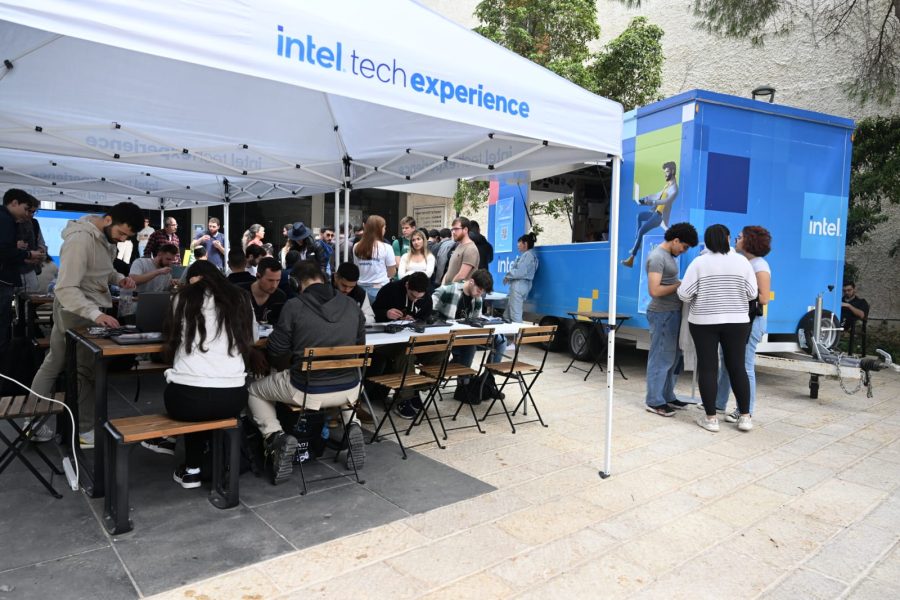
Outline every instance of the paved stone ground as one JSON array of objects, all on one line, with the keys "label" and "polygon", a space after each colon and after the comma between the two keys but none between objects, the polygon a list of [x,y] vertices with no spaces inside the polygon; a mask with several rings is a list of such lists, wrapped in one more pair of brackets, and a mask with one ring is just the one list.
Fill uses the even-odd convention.
[{"label": "paved stone ground", "polygon": [[[643,411],[645,352],[619,350],[628,381],[616,375],[611,477],[601,481],[606,407],[606,374],[593,374],[587,383],[576,373],[563,374],[564,355],[551,355],[546,372],[536,387],[536,398],[549,428],[531,423],[512,434],[502,417],[488,419],[485,436],[473,429],[451,432],[447,449],[426,448],[423,453],[497,487],[496,491],[163,593],[155,599],[240,599],[353,597],[364,598],[510,598],[600,597],[609,598],[900,598],[900,375],[876,373],[874,398],[846,395],[835,380],[823,381],[818,400],[810,400],[805,375],[760,369],[758,376],[758,411],[753,432],[742,433],[723,421],[720,433],[707,433],[692,422],[699,413],[694,407],[665,419]],[[425,441],[427,432],[420,428],[413,435]],[[679,384],[679,392],[690,392],[689,382]]]}]

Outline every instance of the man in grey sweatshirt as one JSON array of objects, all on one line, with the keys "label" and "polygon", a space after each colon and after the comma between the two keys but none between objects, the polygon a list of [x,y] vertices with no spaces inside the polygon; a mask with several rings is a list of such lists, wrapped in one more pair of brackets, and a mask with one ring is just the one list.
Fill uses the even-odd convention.
[{"label": "man in grey sweatshirt", "polygon": [[[299,261],[293,268],[291,276],[298,292],[297,296],[288,300],[281,312],[277,325],[268,339],[267,348],[271,365],[284,369],[248,385],[248,407],[265,440],[265,449],[273,483],[277,484],[287,479],[292,472],[293,458],[298,442],[295,437],[284,432],[276,414],[275,403],[296,404],[310,410],[339,407],[347,418],[358,398],[359,378],[357,369],[335,369],[309,372],[309,379],[299,368],[305,349],[310,348],[361,345],[365,343],[365,318],[356,302],[327,284],[316,261]],[[363,435],[356,418],[348,426],[347,434],[350,447],[347,459],[348,469],[351,465],[350,454],[358,470],[364,463]]]},{"label": "man in grey sweatshirt", "polygon": [[[126,240],[142,227],[144,215],[134,203],[124,202],[113,206],[103,215],[88,215],[69,222],[62,232],[63,243],[60,252],[60,265],[53,306],[53,326],[50,338],[50,348],[30,387],[37,393],[46,396],[52,393],[57,377],[65,369],[66,331],[73,328],[96,326],[119,327],[118,320],[102,311],[113,306],[108,285],[117,285],[122,288],[133,289],[136,283],[128,277],[123,277],[113,267],[117,242]],[[94,411],[94,388],[93,355],[82,344],[77,347],[79,427],[83,449],[93,447]],[[37,441],[48,438],[45,431],[36,435]]]}]

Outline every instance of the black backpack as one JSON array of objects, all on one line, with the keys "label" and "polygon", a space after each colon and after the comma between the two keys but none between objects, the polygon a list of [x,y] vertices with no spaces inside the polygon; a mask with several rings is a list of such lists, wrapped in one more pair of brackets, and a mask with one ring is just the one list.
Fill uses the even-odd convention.
[{"label": "black backpack", "polygon": [[505,399],[505,394],[501,393],[496,383],[493,373],[487,371],[480,376],[472,378],[466,383],[458,385],[454,394],[454,399],[473,404],[478,404],[481,402],[496,399]]}]

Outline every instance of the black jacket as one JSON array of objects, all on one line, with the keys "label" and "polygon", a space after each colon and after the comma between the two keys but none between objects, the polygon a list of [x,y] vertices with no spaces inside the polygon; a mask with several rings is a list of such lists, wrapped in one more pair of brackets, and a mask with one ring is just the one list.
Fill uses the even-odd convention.
[{"label": "black jacket", "polygon": [[[335,292],[331,285],[313,284],[295,298],[288,300],[281,312],[279,322],[268,338],[267,349],[271,357],[290,355],[291,383],[298,389],[304,389],[306,384],[306,374],[299,371],[298,367],[306,348],[358,345],[365,344],[365,319],[356,302],[347,296]],[[315,371],[310,376],[311,387],[307,391],[313,393],[348,390],[359,383],[358,373],[355,369]]]},{"label": "black jacket", "polygon": [[413,303],[409,301],[406,291],[406,283],[408,276],[400,280],[392,281],[382,287],[378,293],[372,307],[377,323],[392,320],[387,317],[387,311],[392,308],[402,310],[411,317],[417,320],[427,320],[431,314],[433,309],[431,296],[427,291],[423,297]]},{"label": "black jacket", "polygon": [[17,248],[18,228],[15,219],[9,211],[6,206],[0,206],[0,284],[13,286],[17,287],[21,285],[20,268],[24,265],[29,251]]},{"label": "black jacket", "polygon": [[494,255],[494,251],[493,247],[487,239],[481,233],[470,232],[469,236],[473,243],[475,243],[479,253],[479,269],[487,269],[489,264],[493,261]]}]

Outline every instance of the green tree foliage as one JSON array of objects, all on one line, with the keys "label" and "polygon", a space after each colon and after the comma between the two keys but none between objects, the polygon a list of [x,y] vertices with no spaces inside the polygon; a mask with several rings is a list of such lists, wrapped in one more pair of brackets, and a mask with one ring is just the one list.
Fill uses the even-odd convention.
[{"label": "green tree foliage", "polygon": [[489,186],[489,182],[461,180],[457,180],[457,189],[453,197],[453,205],[457,215],[459,215],[465,211],[478,212],[488,200]]},{"label": "green tree foliage", "polygon": [[[663,55],[661,41],[663,30],[643,17],[633,19],[626,30],[596,53],[590,51],[588,44],[600,37],[595,0],[482,0],[476,7],[474,14],[481,24],[475,28],[476,32],[592,92],[620,102],[626,111],[660,99],[659,91],[662,81]],[[555,218],[572,217],[572,197],[564,197],[545,203],[531,203],[532,214],[545,214]],[[453,200],[458,212],[466,208],[476,210],[472,204],[467,204],[472,197],[478,203],[479,196],[471,193],[469,182],[462,182]],[[534,228],[538,233],[540,228],[535,223]]]},{"label": "green tree foliage", "polygon": [[[847,229],[847,245],[853,245],[867,240],[870,232],[880,223],[888,218],[881,213],[881,205],[885,198],[894,203],[900,203],[900,116],[867,118],[859,122],[855,134],[851,167],[850,200]],[[900,236],[894,242],[890,253],[893,257],[900,249]]]},{"label": "green tree foliage", "polygon": [[[788,34],[801,23],[808,25],[816,41],[834,40],[840,52],[850,52],[854,63],[854,75],[844,88],[849,97],[863,104],[872,101],[885,105],[890,103],[897,94],[900,83],[900,0],[834,0],[823,2],[816,0],[691,0],[693,11],[701,28],[711,33],[723,36],[749,40],[756,45],[763,44],[767,36]],[[627,6],[639,7],[642,0],[618,0]]]}]

